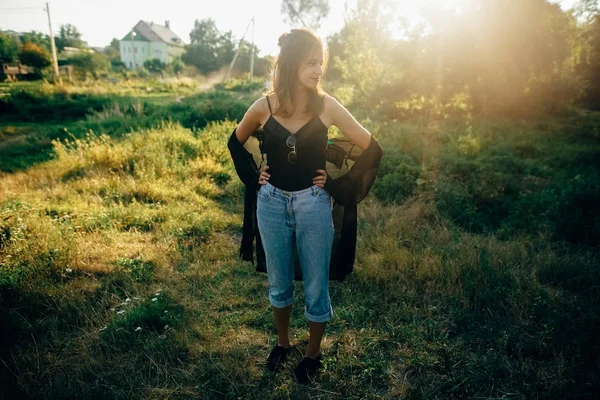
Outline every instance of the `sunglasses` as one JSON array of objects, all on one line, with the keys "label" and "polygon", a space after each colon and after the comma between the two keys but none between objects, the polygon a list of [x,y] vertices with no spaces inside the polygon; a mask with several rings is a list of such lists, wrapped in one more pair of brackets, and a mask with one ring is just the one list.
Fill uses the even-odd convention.
[{"label": "sunglasses", "polygon": [[289,148],[293,149],[288,154],[287,158],[290,163],[292,164],[296,164],[297,160],[296,145],[296,139],[295,135],[290,135],[286,140],[286,144]]}]

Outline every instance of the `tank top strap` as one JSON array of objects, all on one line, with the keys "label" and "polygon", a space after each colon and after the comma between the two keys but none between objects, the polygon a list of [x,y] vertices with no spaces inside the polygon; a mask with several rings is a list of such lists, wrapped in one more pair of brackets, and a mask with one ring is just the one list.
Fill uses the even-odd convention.
[{"label": "tank top strap", "polygon": [[271,115],[272,113],[272,111],[270,101],[268,96],[269,95],[265,96],[267,101],[270,112]]}]

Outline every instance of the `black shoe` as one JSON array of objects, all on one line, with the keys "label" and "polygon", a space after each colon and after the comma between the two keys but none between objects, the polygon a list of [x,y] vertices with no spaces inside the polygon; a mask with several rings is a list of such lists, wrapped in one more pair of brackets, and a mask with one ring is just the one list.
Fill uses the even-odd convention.
[{"label": "black shoe", "polygon": [[286,360],[287,354],[290,348],[288,347],[287,349],[282,346],[276,345],[271,351],[267,359],[267,368],[273,372],[277,372],[281,369],[283,364]]},{"label": "black shoe", "polygon": [[319,354],[316,359],[313,359],[308,357],[304,357],[296,367],[294,372],[297,379],[299,383],[307,383],[315,378],[318,372],[318,370],[321,366],[322,354]]}]

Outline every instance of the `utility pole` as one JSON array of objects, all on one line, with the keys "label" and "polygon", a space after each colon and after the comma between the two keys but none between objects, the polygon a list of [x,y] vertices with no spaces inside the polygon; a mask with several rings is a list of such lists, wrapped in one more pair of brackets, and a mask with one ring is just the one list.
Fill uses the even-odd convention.
[{"label": "utility pole", "polygon": [[50,14],[49,5],[47,1],[46,3],[46,7],[45,11],[47,12],[49,26],[50,38],[51,47],[53,60],[53,66],[55,82],[62,83],[59,74],[59,72],[57,60],[56,48],[53,34],[52,30]]},{"label": "utility pole", "polygon": [[135,51],[136,51],[134,39],[135,39],[136,34],[132,29],[131,33],[132,49],[132,50],[134,65],[133,64],[133,69],[137,69],[137,64],[135,56]]},{"label": "utility pole", "polygon": [[254,17],[249,23],[244,33],[244,34],[240,40],[238,46],[238,48],[231,63],[228,71],[225,77],[224,76],[223,82],[227,80],[229,77],[236,60],[241,49],[241,46],[243,42],[245,36],[249,28],[251,23],[253,23],[254,19]]},{"label": "utility pole", "polygon": [[250,63],[250,70],[249,77],[251,81],[253,77],[254,61],[254,34],[255,22],[254,17],[253,15],[252,22],[252,42],[251,46]]}]

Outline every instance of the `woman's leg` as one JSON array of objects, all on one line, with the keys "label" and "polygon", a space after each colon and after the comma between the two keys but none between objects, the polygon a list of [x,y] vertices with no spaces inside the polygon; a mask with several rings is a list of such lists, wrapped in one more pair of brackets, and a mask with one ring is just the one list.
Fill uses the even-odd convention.
[{"label": "woman's leg", "polygon": [[292,309],[292,305],[283,308],[271,307],[273,308],[275,323],[278,334],[278,345],[287,348],[290,346],[289,337],[289,330],[290,316]]},{"label": "woman's leg", "polygon": [[274,312],[274,318],[278,336],[278,345],[289,348],[289,323],[293,300],[294,288],[293,276],[294,272],[294,263],[292,248],[292,244],[294,230],[287,214],[287,201],[273,193],[273,186],[266,184],[259,190],[257,208],[257,223],[265,253],[269,286],[269,300]]},{"label": "woman's leg", "polygon": [[326,322],[320,323],[310,321],[309,324],[309,342],[306,350],[305,357],[316,359],[320,353],[321,340],[325,331]]},{"label": "woman's leg", "polygon": [[334,229],[331,211],[332,207],[329,194],[323,188],[316,188],[313,195],[299,198],[294,211],[296,223],[297,247],[301,265],[306,299],[305,315],[309,321],[310,329],[310,337],[305,357],[315,358],[319,355],[321,342],[327,322],[333,315],[329,294],[329,269],[333,239]]}]

